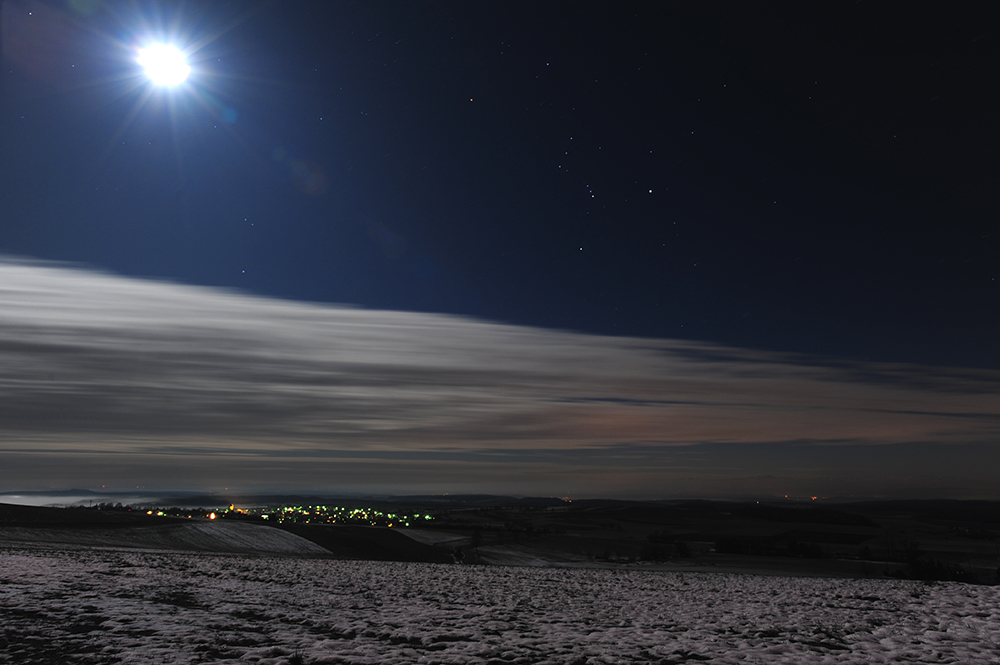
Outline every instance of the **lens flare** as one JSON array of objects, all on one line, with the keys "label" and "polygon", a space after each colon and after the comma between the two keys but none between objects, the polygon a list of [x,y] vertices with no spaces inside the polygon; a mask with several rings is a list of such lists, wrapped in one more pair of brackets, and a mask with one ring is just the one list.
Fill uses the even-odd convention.
[{"label": "lens flare", "polygon": [[140,51],[137,61],[145,70],[146,74],[154,84],[162,86],[171,86],[179,84],[186,80],[191,71],[191,67],[186,63],[184,55],[176,46],[158,43],[148,46]]}]

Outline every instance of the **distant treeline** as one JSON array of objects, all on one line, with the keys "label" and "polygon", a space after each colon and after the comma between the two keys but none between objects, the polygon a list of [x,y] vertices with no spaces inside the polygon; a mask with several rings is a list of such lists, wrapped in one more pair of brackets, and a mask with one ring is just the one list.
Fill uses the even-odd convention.
[{"label": "distant treeline", "polygon": [[933,558],[921,550],[917,543],[910,541],[898,541],[890,538],[889,546],[877,552],[865,545],[859,551],[859,557],[867,562],[879,562],[884,564],[883,575],[895,578],[928,581],[955,581],[976,584],[986,584],[993,585],[1000,584],[1000,566],[994,571],[981,568],[974,568],[956,563]]},{"label": "distant treeline", "polygon": [[204,518],[214,511],[205,508],[175,507],[177,506],[167,508],[143,506],[135,506],[128,504],[104,502],[86,506],[75,506],[76,509],[129,513],[149,513],[162,516],[192,518],[199,517]]},{"label": "distant treeline", "polygon": [[779,556],[803,558],[827,558],[827,554],[819,543],[811,542],[804,542],[794,539],[769,538],[761,537],[723,537],[715,541],[715,549],[717,553],[728,554]]}]

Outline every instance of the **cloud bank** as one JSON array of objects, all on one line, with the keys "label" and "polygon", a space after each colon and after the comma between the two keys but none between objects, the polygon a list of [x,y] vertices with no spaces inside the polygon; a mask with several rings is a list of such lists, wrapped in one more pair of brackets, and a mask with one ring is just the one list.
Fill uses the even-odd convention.
[{"label": "cloud bank", "polygon": [[1000,461],[1000,372],[826,360],[685,341],[605,337],[490,323],[456,316],[370,310],[275,300],[228,291],[125,278],[62,265],[6,259],[0,265],[0,490],[61,487],[292,488],[374,492],[467,491],[654,497],[767,493],[897,495],[928,492],[980,497],[996,491],[983,466]]}]

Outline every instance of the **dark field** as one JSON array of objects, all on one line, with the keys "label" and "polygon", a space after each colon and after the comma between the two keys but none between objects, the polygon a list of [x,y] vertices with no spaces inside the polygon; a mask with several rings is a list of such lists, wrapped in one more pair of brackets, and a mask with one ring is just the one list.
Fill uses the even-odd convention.
[{"label": "dark field", "polygon": [[[330,558],[381,561],[395,561],[485,564],[578,567],[649,567],[662,569],[848,577],[891,577],[996,584],[1000,560],[1000,505],[996,502],[946,501],[877,502],[851,504],[687,502],[641,502],[530,500],[493,497],[412,497],[385,504],[399,511],[401,505],[430,512],[436,518],[419,529],[408,529],[318,524],[284,524],[277,528],[321,546]],[[120,535],[106,545],[130,546],[129,532],[168,531],[204,521],[150,516],[137,511],[104,511],[74,508],[43,508],[0,504],[0,542],[31,540],[31,534],[45,532],[50,544],[64,531],[69,545],[82,530]],[[246,523],[273,530],[264,521],[241,519]]]}]

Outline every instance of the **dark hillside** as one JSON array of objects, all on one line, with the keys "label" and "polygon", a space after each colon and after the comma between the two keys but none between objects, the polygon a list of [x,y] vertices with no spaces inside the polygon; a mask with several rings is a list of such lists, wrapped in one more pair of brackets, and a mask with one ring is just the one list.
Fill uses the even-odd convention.
[{"label": "dark hillside", "polygon": [[9,527],[42,528],[58,527],[63,528],[90,528],[94,527],[109,528],[123,528],[146,525],[162,525],[166,523],[181,522],[186,520],[148,515],[143,512],[126,510],[102,510],[78,508],[63,508],[28,506],[0,503],[0,526]]},{"label": "dark hillside", "polygon": [[453,559],[449,550],[420,543],[404,535],[397,530],[386,528],[340,525],[312,524],[283,524],[276,527],[306,539],[330,551],[334,558],[365,560],[452,563]]}]

